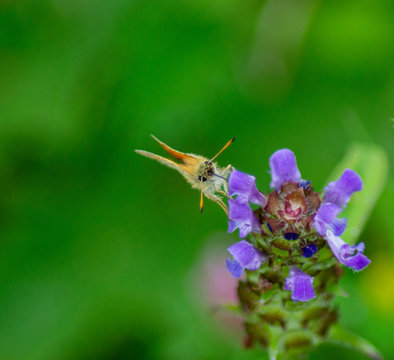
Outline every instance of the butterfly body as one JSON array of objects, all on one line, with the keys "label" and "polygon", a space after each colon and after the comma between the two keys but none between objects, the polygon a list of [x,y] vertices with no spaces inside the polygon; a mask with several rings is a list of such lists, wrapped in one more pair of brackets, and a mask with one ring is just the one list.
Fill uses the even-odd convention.
[{"label": "butterfly body", "polygon": [[[168,167],[175,169],[190,183],[192,187],[201,190],[201,198],[203,193],[208,198],[216,202],[227,212],[227,207],[220,196],[228,193],[227,179],[232,169],[230,165],[225,168],[221,168],[217,164],[205,157],[189,153],[184,153],[173,149],[152,135],[152,136],[167,152],[181,162],[179,163],[174,161],[152,153],[142,150],[135,150],[139,154],[157,161]],[[232,138],[219,153],[225,149],[233,140]],[[202,212],[202,199],[200,205]]]}]

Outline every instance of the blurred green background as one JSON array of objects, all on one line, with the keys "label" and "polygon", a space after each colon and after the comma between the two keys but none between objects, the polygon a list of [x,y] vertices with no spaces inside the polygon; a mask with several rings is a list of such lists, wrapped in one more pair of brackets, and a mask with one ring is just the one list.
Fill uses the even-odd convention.
[{"label": "blurred green background", "polygon": [[[189,1],[99,0],[2,0],[0,8],[0,360],[131,359],[265,359],[259,349],[243,352],[238,324],[223,326],[222,314],[209,308],[207,284],[214,276],[203,271],[211,246],[218,246],[220,256],[209,259],[219,270],[224,268],[225,248],[238,239],[236,234],[226,235],[227,221],[219,206],[207,200],[203,216],[199,212],[199,195],[175,172],[134,153],[137,148],[164,154],[148,134],[152,133],[179,150],[211,156],[234,135],[238,139],[218,160],[255,175],[260,190],[269,191],[268,157],[278,148],[286,147],[295,151],[303,178],[312,180],[319,191],[352,142],[378,143],[388,153],[391,169],[393,165],[394,51],[394,6],[391,0],[318,1],[314,0],[212,0]],[[394,174],[390,171],[387,184],[361,236],[373,264],[357,275],[348,270],[341,283],[351,297],[340,299],[342,324],[373,342],[389,360],[393,358],[394,287],[394,225],[393,216]],[[311,353],[310,359],[365,359],[360,355],[342,347],[325,346]],[[225,271],[222,282],[231,281]]]}]

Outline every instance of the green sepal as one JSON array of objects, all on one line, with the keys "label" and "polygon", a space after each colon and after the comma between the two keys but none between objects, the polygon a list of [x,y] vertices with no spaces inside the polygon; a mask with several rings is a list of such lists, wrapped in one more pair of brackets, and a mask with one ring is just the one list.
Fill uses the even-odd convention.
[{"label": "green sepal", "polygon": [[288,314],[277,306],[273,305],[264,305],[259,311],[259,313],[260,317],[263,321],[272,325],[278,325],[282,327],[283,328],[285,328],[286,322],[286,315]]},{"label": "green sepal", "polygon": [[261,294],[261,300],[263,300],[263,304],[269,301],[273,298],[280,293],[280,289],[279,284],[274,284],[274,285],[271,290],[270,290],[266,292]]},{"label": "green sepal", "polygon": [[302,270],[308,270],[308,273],[312,273],[326,270],[330,268],[336,263],[336,259],[334,258],[330,258],[332,259],[329,259],[324,262],[318,262],[314,264],[308,265],[310,264],[305,265],[304,269]]},{"label": "green sepal", "polygon": [[272,241],[271,245],[277,249],[279,249],[285,251],[287,254],[288,256],[288,250],[290,250],[290,242],[284,239],[278,238],[277,238]]},{"label": "green sepal", "polygon": [[299,331],[292,333],[286,334],[283,340],[284,346],[290,358],[295,358],[301,356],[310,351],[313,344],[313,338],[305,331]]},{"label": "green sepal", "polygon": [[260,271],[246,271],[246,278],[248,283],[258,284],[260,281]]},{"label": "green sepal", "polygon": [[238,298],[244,309],[250,312],[254,310],[258,304],[259,302],[259,296],[251,289],[247,283],[243,281],[239,281],[238,283],[237,292]]},{"label": "green sepal", "polygon": [[288,258],[289,256],[289,251],[283,250],[278,248],[274,246],[272,246],[271,249],[274,254],[282,258]]}]

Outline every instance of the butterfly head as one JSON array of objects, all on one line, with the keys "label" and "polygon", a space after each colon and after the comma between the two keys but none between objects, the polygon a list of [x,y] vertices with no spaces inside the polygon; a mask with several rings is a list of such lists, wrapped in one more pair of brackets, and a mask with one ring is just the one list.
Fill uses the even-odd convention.
[{"label": "butterfly head", "polygon": [[211,179],[215,174],[215,168],[214,164],[210,161],[205,161],[203,162],[202,162],[197,171],[197,177],[198,181],[204,182]]}]

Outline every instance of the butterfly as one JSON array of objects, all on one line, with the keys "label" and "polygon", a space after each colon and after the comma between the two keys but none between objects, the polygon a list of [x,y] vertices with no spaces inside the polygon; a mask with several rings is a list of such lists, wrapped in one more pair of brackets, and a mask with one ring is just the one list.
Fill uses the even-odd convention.
[{"label": "butterfly", "polygon": [[214,201],[228,214],[228,210],[227,205],[222,201],[222,196],[228,197],[228,177],[232,170],[232,166],[228,165],[226,168],[222,168],[213,162],[226,148],[234,142],[235,138],[230,139],[219,152],[211,159],[198,155],[177,151],[158,139],[153,135],[151,135],[153,139],[171,155],[176,159],[180,161],[180,164],[174,161],[147,151],[141,150],[135,150],[138,154],[155,160],[166,166],[176,170],[190,183],[192,187],[200,190],[200,211],[203,212],[203,195]]}]

